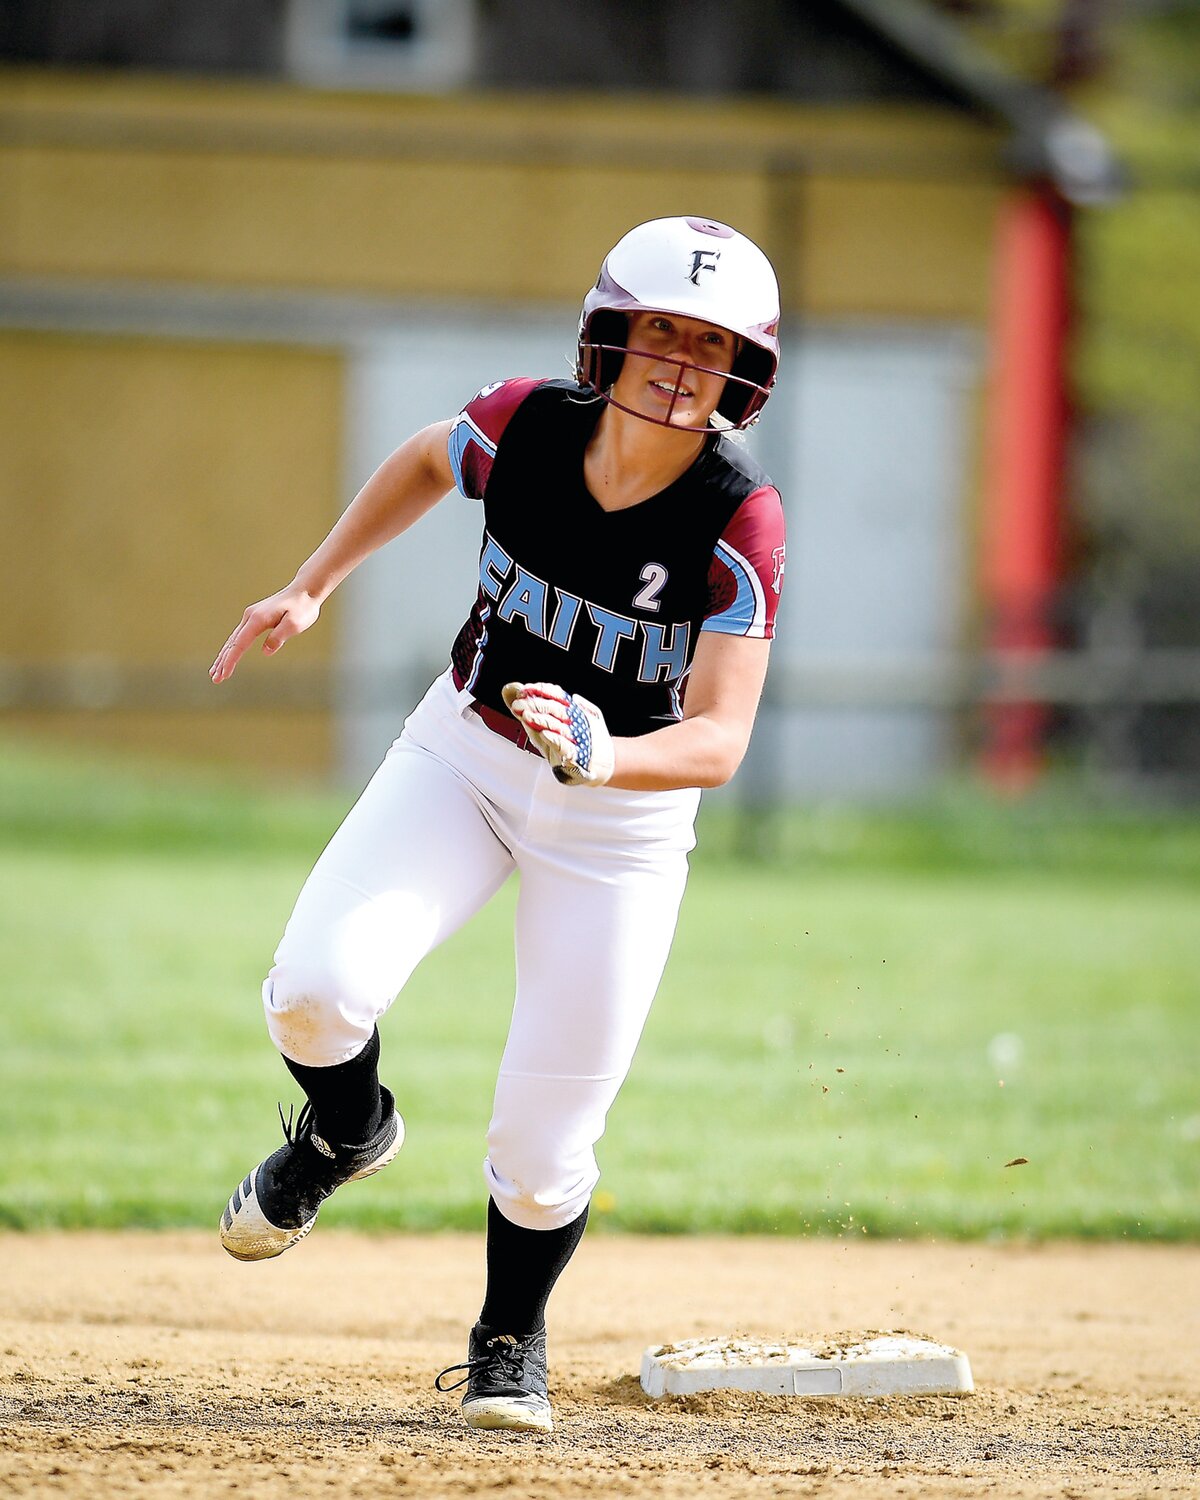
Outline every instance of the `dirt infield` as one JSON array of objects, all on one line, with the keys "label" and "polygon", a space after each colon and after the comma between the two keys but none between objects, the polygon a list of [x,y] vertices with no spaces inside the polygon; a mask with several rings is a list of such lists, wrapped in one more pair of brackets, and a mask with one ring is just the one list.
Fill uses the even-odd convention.
[{"label": "dirt infield", "polygon": [[[552,1437],[471,1433],[461,1425],[455,1400],[432,1391],[433,1375],[464,1356],[465,1329],[478,1307],[482,1245],[475,1237],[355,1237],[324,1228],[283,1260],[244,1267],[224,1257],[211,1234],[0,1236],[0,1495],[25,1496],[318,1496],[796,1496],[1198,1496],[1200,1487],[1200,1247],[1117,1246],[1032,1248],[827,1241],[590,1237],[556,1295],[551,1327],[551,1371],[558,1429]],[[721,1395],[650,1403],[635,1379],[642,1347],[669,1338],[723,1333],[820,1334],[891,1326],[926,1332],[967,1350],[979,1390],[972,1398],[880,1402]]]}]

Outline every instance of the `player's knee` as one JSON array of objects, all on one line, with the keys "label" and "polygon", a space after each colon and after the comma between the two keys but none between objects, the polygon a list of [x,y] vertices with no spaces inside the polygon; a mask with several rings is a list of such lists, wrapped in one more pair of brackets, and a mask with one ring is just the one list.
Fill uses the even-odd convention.
[{"label": "player's knee", "polygon": [[371,1038],[379,1011],[371,997],[359,991],[346,977],[324,965],[275,965],[263,986],[263,1002],[268,1030],[274,1044],[284,1056],[309,1067],[333,1066],[357,1054]]},{"label": "player's knee", "polygon": [[591,1148],[569,1152],[555,1151],[553,1144],[526,1138],[513,1138],[493,1128],[488,1137],[488,1155],[483,1170],[490,1194],[505,1217],[522,1228],[547,1230],[558,1228],[573,1221],[586,1207],[600,1174]]}]

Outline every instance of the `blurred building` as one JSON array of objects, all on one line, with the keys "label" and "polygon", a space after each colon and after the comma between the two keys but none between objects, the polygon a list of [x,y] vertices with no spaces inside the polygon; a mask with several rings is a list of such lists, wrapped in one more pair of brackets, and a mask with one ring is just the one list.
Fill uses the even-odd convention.
[{"label": "blurred building", "polygon": [[487,380],[570,369],[578,305],[606,248],[634,222],[670,213],[724,217],[763,244],[781,273],[787,323],[780,385],[752,442],[788,500],[791,562],[776,656],[778,679],[825,683],[825,707],[770,703],[748,782],[796,793],[888,793],[920,786],[960,751],[955,715],[935,700],[888,693],[892,664],[950,656],[980,637],[980,429],[999,210],[1019,177],[1048,181],[1063,198],[1098,192],[1111,168],[1101,142],[1037,91],[1011,83],[970,55],[948,23],[908,0],[659,0],[375,0],[218,0],[201,7],[163,0],[48,0],[0,7],[0,532],[11,569],[0,647],[8,724],[242,763],[361,775],[379,756],[447,647],[474,594],[479,511],[453,498],[351,578],[327,608],[327,620],[262,672],[251,661],[217,700],[204,671],[244,604],[282,585],[378,461],[417,426],[450,415]]}]

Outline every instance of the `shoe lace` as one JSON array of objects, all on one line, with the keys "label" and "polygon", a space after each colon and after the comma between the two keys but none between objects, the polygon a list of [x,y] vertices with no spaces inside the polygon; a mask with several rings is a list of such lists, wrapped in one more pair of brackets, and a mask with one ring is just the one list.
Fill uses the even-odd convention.
[{"label": "shoe lace", "polygon": [[[489,1369],[508,1381],[519,1383],[523,1376],[525,1357],[531,1342],[531,1338],[517,1339],[510,1335],[496,1335],[486,1343],[487,1353],[446,1368],[434,1380],[435,1389],[443,1393],[450,1393],[464,1386],[475,1371]],[[444,1378],[458,1371],[465,1371],[461,1378],[452,1384],[443,1384]]]},{"label": "shoe lace", "polygon": [[285,1121],[281,1103],[277,1103],[278,1113],[287,1145],[295,1145],[309,1136],[312,1132],[315,1116],[311,1103],[306,1101],[302,1108],[293,1128],[294,1104],[290,1104],[288,1115]]}]

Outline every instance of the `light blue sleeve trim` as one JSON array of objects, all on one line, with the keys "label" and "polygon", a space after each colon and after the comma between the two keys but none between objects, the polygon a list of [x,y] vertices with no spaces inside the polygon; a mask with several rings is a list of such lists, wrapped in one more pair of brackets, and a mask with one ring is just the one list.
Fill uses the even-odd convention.
[{"label": "light blue sleeve trim", "polygon": [[757,621],[759,629],[755,631],[756,619],[759,613],[757,593],[743,560],[723,543],[717,542],[715,553],[729,569],[736,583],[736,595],[727,608],[703,621],[701,627],[702,631],[743,636],[763,633],[761,620]]},{"label": "light blue sleeve trim", "polygon": [[464,484],[463,471],[463,462],[468,444],[474,441],[493,458],[496,452],[496,447],[464,411],[458,418],[451,429],[448,439],[447,450],[456,486],[466,499],[479,499],[483,497],[469,494]]}]

